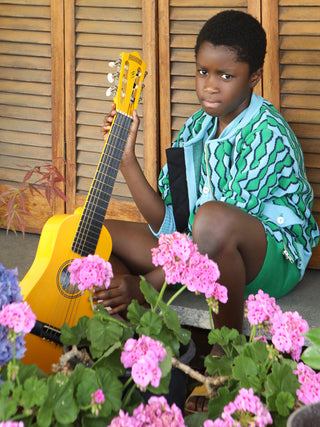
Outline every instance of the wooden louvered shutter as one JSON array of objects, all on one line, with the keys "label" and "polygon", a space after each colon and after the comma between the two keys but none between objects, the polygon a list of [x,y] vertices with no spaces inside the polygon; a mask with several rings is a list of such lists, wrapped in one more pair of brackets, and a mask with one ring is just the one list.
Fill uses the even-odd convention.
[{"label": "wooden louvered shutter", "polygon": [[[110,85],[107,80],[107,73],[112,71],[108,66],[109,62],[117,59],[122,51],[138,51],[147,64],[148,75],[145,81],[145,88],[142,96],[143,100],[138,110],[141,118],[136,149],[138,159],[151,184],[155,187],[158,172],[156,155],[157,145],[156,91],[157,87],[156,81],[155,8],[155,1],[129,0],[76,0],[74,10],[70,3],[66,10],[67,21],[74,26],[66,36],[66,57],[75,59],[69,59],[69,67],[74,70],[74,78],[72,71],[67,81],[66,100],[67,110],[67,120],[66,125],[68,166],[67,175],[68,184],[67,189],[68,202],[67,211],[72,212],[75,207],[83,205],[96,169],[103,146],[100,130],[105,115],[111,108],[112,99],[106,97],[106,90]],[[114,187],[113,195],[106,216],[139,221],[143,219],[132,201],[126,183],[119,171]]]},{"label": "wooden louvered shutter", "polygon": [[247,10],[247,0],[218,0],[214,1],[208,0],[171,0],[159,2],[159,36],[160,76],[161,85],[160,94],[160,130],[161,152],[161,165],[166,162],[165,150],[169,147],[187,118],[198,109],[199,105],[195,90],[195,61],[194,50],[197,34],[207,19],[224,9]]},{"label": "wooden louvered shutter", "polygon": [[[14,185],[19,185],[25,174],[26,169],[21,166],[33,167],[51,161],[51,140],[52,136],[51,117],[51,37],[50,0],[31,0],[27,2],[20,0],[0,0],[0,193]],[[29,206],[33,216],[26,217],[27,227],[30,231],[40,229],[49,213],[50,209],[44,197],[35,195]]]},{"label": "wooden louvered shutter", "polygon": [[[280,110],[292,127],[298,138],[303,149],[304,153],[307,176],[313,187],[315,197],[314,200],[313,211],[320,226],[320,0],[311,0],[303,2],[294,0],[279,0],[279,6],[278,10],[279,21],[280,93]],[[315,250],[309,266],[320,269],[320,247],[318,246]]]}]

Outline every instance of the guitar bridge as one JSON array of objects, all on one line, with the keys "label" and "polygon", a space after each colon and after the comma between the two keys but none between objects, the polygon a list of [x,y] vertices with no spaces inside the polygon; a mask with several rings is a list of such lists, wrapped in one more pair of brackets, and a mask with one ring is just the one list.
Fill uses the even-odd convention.
[{"label": "guitar bridge", "polygon": [[60,342],[61,330],[50,325],[37,320],[34,327],[31,331],[31,333],[41,338],[46,340],[51,341],[56,344],[62,345],[61,340]]}]

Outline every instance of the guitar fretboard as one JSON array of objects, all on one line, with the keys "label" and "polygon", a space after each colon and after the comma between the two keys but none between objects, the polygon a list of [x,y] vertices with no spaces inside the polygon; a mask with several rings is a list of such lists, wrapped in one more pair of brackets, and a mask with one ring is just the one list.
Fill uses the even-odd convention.
[{"label": "guitar fretboard", "polygon": [[72,246],[72,250],[81,256],[85,256],[95,253],[96,248],[107,210],[119,168],[132,120],[132,117],[118,111],[115,117],[103,151],[92,183]]}]

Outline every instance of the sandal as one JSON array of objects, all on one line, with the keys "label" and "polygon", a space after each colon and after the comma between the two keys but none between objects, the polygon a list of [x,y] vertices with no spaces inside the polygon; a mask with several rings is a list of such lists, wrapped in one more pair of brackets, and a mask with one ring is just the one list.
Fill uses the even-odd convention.
[{"label": "sandal", "polygon": [[184,414],[185,416],[190,415],[197,412],[206,412],[208,411],[208,407],[209,397],[207,393],[207,391],[204,385],[200,385],[200,386],[195,387],[191,394],[190,394],[186,400],[184,407]]}]

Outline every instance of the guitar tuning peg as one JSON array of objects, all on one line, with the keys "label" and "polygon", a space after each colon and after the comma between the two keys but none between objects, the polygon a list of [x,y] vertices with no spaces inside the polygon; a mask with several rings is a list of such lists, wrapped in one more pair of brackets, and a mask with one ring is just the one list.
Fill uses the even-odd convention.
[{"label": "guitar tuning peg", "polygon": [[122,62],[118,59],[119,60],[109,62],[109,66],[110,68],[114,68],[119,64]]},{"label": "guitar tuning peg", "polygon": [[106,96],[109,97],[114,94],[116,93],[117,89],[116,87],[111,87],[107,89],[106,92]]},{"label": "guitar tuning peg", "polygon": [[107,78],[109,82],[109,83],[113,83],[115,79],[119,77],[119,73],[118,72],[116,73],[108,73]]}]

